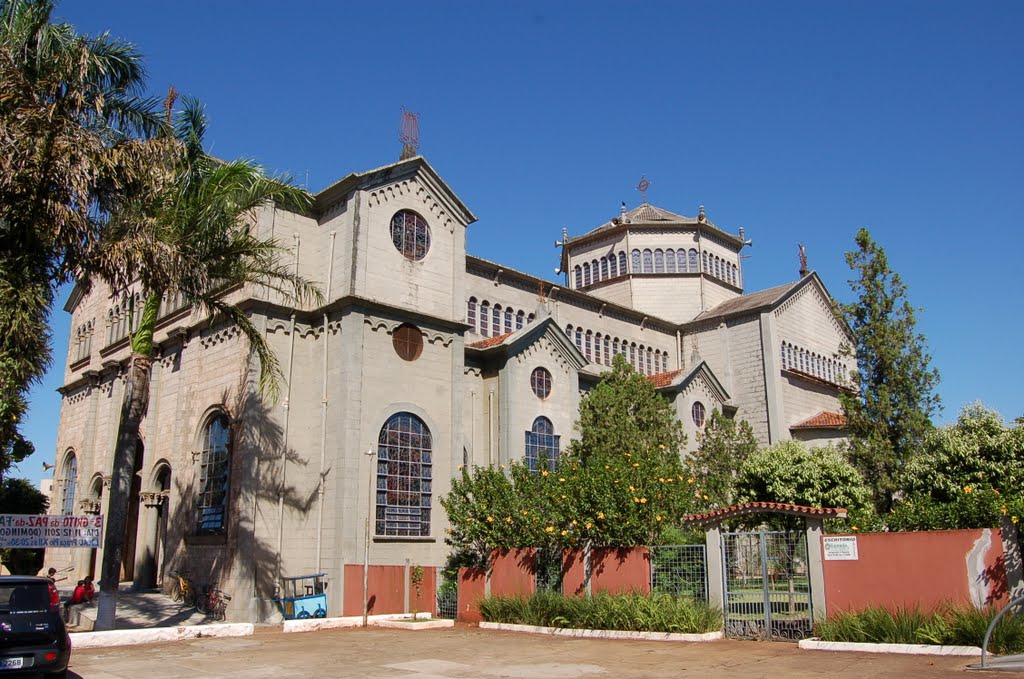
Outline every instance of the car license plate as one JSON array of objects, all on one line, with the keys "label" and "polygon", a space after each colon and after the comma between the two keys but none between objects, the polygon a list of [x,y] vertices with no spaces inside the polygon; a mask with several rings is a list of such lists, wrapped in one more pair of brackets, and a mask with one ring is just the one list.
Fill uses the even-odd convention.
[{"label": "car license plate", "polygon": [[10,657],[8,658],[0,658],[0,669],[17,669],[23,667],[24,658],[20,657]]}]

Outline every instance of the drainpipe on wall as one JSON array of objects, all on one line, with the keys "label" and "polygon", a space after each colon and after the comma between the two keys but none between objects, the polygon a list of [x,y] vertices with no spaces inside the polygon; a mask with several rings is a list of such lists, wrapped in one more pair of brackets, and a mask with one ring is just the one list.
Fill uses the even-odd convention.
[{"label": "drainpipe on wall", "polygon": [[676,332],[676,365],[677,369],[683,369],[682,356],[682,338],[681,333],[678,329]]},{"label": "drainpipe on wall", "polygon": [[[290,403],[296,324],[296,315],[293,309],[290,319],[290,331],[288,359],[286,375],[286,390],[283,404],[284,414],[282,445],[280,456],[280,463],[281,467],[278,492],[278,534],[276,556],[276,580],[280,580],[281,570],[283,539],[284,495],[286,474],[290,416]],[[298,233],[294,233],[293,237],[295,242],[294,275],[298,277],[300,237]]]},{"label": "drainpipe on wall", "polygon": [[[325,306],[322,323],[323,348],[322,353],[322,390],[321,413],[320,461],[319,474],[317,531],[316,556],[316,573],[322,572],[322,537],[324,508],[326,448],[327,442],[326,431],[328,404],[328,314]],[[331,292],[336,235],[336,231],[331,231],[327,278],[324,291],[324,301],[325,305],[329,302]]]}]

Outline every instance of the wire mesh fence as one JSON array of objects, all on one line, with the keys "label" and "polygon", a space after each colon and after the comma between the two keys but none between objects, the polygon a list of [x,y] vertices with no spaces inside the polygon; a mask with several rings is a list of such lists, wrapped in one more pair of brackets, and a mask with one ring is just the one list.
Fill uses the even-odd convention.
[{"label": "wire mesh fence", "polygon": [[457,578],[453,577],[445,577],[443,572],[439,568],[438,577],[439,575],[436,593],[436,617],[444,619],[456,619],[458,611],[458,585]]},{"label": "wire mesh fence", "polygon": [[546,590],[556,592],[562,592],[562,550],[538,549],[535,558],[535,587],[536,591]]},{"label": "wire mesh fence", "polygon": [[700,601],[707,601],[708,591],[706,552],[706,545],[667,545],[651,547],[651,592],[664,593],[682,597],[688,597]]}]

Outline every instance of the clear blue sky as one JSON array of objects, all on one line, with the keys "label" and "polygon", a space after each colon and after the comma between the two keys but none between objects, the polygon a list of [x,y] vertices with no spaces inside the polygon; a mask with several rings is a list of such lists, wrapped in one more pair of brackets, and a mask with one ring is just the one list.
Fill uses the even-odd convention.
[{"label": "clear blue sky", "polygon": [[[106,31],[136,43],[146,56],[152,94],[162,95],[169,84],[206,102],[213,153],[223,158],[250,157],[318,191],[343,175],[397,161],[400,106],[421,113],[422,152],[481,221],[469,228],[469,252],[553,280],[560,230],[578,235],[617,214],[620,201],[636,205],[641,173],[651,180],[649,202],[692,217],[701,203],[714,223],[734,233],[742,224],[755,243],[744,266],[748,292],[797,278],[797,242],[804,242],[810,263],[838,300],[850,300],[844,256],[858,227],[868,227],[906,283],[942,378],[943,421],[953,420],[963,404],[980,399],[1009,419],[1024,415],[1021,268],[1014,255],[1024,212],[1024,2],[403,2],[138,1],[66,0],[57,12],[86,33]],[[61,377],[68,344],[68,316],[58,307],[53,318],[56,361],[48,379],[34,391],[27,430],[39,449],[20,472],[38,480],[43,460],[54,461]]]}]

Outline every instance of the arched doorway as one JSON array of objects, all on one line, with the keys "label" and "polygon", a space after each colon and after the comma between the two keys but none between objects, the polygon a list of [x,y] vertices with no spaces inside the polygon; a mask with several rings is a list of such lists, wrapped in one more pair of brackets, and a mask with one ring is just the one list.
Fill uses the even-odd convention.
[{"label": "arched doorway", "polygon": [[144,444],[140,438],[136,444],[135,464],[133,469],[128,511],[125,527],[121,564],[121,582],[134,580],[135,570],[136,544],[140,511],[140,496],[142,481],[140,473],[143,464],[144,454]]},{"label": "arched doorway", "polygon": [[153,589],[159,587],[163,577],[165,544],[169,511],[168,507],[171,476],[171,469],[166,462],[159,462],[150,484],[151,490],[140,494],[142,501],[140,521],[144,535],[143,552],[138,562],[138,571],[134,580],[134,586],[138,589]]}]

